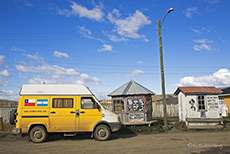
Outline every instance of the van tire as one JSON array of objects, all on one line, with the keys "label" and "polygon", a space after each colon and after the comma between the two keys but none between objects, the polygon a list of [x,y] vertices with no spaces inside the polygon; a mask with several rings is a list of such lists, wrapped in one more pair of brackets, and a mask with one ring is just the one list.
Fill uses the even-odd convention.
[{"label": "van tire", "polygon": [[29,137],[32,142],[36,143],[40,143],[46,140],[47,136],[47,132],[45,128],[42,126],[36,126],[32,128],[29,133]]},{"label": "van tire", "polygon": [[111,131],[110,131],[109,127],[103,124],[99,125],[98,125],[94,131],[94,137],[96,140],[103,141],[107,140],[110,136],[111,135]]},{"label": "van tire", "polygon": [[9,122],[11,125],[15,125],[16,123],[15,124],[16,116],[17,109],[12,109],[10,112],[10,117]]}]

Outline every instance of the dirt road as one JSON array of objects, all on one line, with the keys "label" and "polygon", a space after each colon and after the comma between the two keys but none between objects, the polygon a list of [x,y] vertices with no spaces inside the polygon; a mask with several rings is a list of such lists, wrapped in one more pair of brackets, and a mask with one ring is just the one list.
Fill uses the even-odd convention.
[{"label": "dirt road", "polygon": [[158,134],[140,135],[133,134],[127,135],[113,134],[110,140],[102,142],[96,141],[94,139],[90,139],[90,135],[80,135],[72,137],[51,136],[46,143],[35,144],[30,142],[26,139],[21,138],[10,135],[4,138],[0,138],[0,153],[6,154],[11,153],[23,154],[28,153],[44,153],[49,154],[56,153],[54,154],[83,153],[93,153],[100,154],[104,153],[109,154],[126,153],[124,154],[139,153],[162,153],[160,154],[169,153],[230,153],[230,131],[222,131],[220,132],[182,132],[166,133]]}]

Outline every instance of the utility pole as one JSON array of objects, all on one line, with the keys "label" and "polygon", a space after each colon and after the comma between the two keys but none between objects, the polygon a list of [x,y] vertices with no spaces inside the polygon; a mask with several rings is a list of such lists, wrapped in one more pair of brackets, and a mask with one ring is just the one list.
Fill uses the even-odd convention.
[{"label": "utility pole", "polygon": [[175,9],[171,8],[167,11],[167,13],[163,19],[162,24],[160,20],[158,20],[158,27],[159,41],[160,57],[160,63],[161,73],[161,77],[162,93],[162,100],[164,107],[163,112],[164,110],[164,130],[168,129],[167,120],[167,116],[166,101],[165,86],[164,68],[163,61],[163,52],[162,41],[161,30],[161,26],[162,26],[164,21],[166,17],[170,12],[174,10]]}]

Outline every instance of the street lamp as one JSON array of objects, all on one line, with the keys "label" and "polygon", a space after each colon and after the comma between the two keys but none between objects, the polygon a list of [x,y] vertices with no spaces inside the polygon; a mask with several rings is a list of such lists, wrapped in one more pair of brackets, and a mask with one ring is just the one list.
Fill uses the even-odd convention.
[{"label": "street lamp", "polygon": [[170,12],[174,10],[173,8],[169,8],[171,9],[167,10],[167,12],[162,21],[162,24],[159,19],[158,21],[158,26],[159,40],[160,56],[161,73],[162,91],[162,99],[164,107],[164,129],[166,130],[168,128],[167,123],[167,114],[166,103],[165,88],[164,73],[163,57],[162,41],[161,30],[161,26],[162,26],[164,21],[166,17]]}]

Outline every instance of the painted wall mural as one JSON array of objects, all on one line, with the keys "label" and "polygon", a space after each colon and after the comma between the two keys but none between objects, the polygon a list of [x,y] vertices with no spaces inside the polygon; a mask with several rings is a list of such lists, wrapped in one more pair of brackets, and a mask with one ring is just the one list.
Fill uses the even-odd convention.
[{"label": "painted wall mural", "polygon": [[144,111],[145,109],[145,99],[128,99],[128,110],[131,111]]}]

